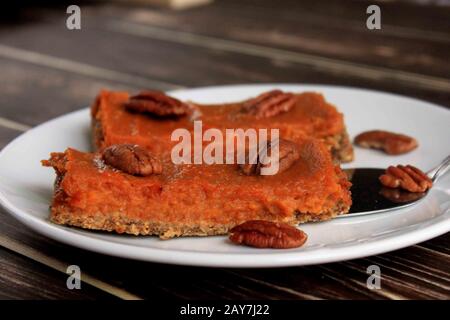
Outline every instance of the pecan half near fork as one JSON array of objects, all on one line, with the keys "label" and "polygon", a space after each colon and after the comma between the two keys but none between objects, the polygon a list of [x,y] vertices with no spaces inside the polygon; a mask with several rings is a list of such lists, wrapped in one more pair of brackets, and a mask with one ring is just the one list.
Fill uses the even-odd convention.
[{"label": "pecan half near fork", "polygon": [[138,94],[132,97],[125,103],[125,107],[130,110],[137,112],[143,113],[147,113],[162,117],[173,116],[183,116],[188,114],[191,110],[189,105],[175,98],[169,96],[162,92],[158,91],[143,91]]},{"label": "pecan half near fork", "polygon": [[[300,157],[300,153],[297,145],[289,140],[283,139],[279,139],[278,144],[279,148],[278,155],[279,153],[278,166],[278,173],[285,171],[291,167]],[[264,163],[267,161],[263,161],[263,157],[268,156],[272,157],[276,156],[272,154],[272,147],[274,142],[269,141],[267,144],[266,150],[259,150],[259,154],[257,154],[257,159],[252,161],[248,160],[246,164],[241,164],[240,167],[241,171],[246,175],[261,175],[261,169],[266,167],[270,167],[272,163]],[[250,163],[255,162],[257,163]]]},{"label": "pecan half near fork", "polygon": [[355,137],[355,143],[361,147],[366,148],[371,148],[380,149],[389,154],[394,155],[406,153],[416,148],[417,148],[418,144],[417,140],[409,136],[405,135],[382,130],[373,130],[371,131],[367,131],[360,134]]},{"label": "pecan half near fork", "polygon": [[389,166],[385,173],[379,177],[381,184],[387,187],[392,188],[400,188],[406,190],[410,192],[423,192],[427,190],[432,187],[433,183],[431,179],[423,172],[419,169],[413,166],[409,165],[406,166],[400,165],[396,166]]},{"label": "pecan half near fork", "polygon": [[292,109],[295,104],[296,99],[294,94],[284,92],[280,90],[273,90],[261,94],[254,98],[250,99],[243,103],[243,111],[253,115],[257,118],[267,118],[275,116],[281,113],[287,112]]},{"label": "pecan half near fork", "polygon": [[105,163],[125,173],[137,176],[148,176],[154,174],[162,174],[162,165],[159,159],[153,156],[145,149],[137,145],[127,144],[115,144],[117,145],[112,145],[103,150],[102,157]]},{"label": "pecan half near fork", "polygon": [[305,243],[307,239],[306,233],[292,226],[285,223],[278,223],[261,220],[251,220],[236,226],[230,230],[229,238],[233,243],[246,245],[258,248],[268,248],[283,249],[299,247]]}]

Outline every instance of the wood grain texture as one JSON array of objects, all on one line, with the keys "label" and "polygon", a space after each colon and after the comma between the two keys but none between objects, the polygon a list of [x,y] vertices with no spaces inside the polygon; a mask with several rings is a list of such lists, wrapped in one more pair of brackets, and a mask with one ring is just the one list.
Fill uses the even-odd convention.
[{"label": "wood grain texture", "polygon": [[20,256],[13,252],[0,247],[0,299],[57,299],[78,300],[82,299],[93,300],[112,300],[111,296],[97,289],[86,284],[82,284],[80,289],[69,290],[66,285],[67,276],[59,272],[49,269],[42,265],[35,263],[27,258]]},{"label": "wood grain texture", "polygon": [[394,68],[396,70],[408,70],[416,73],[447,76],[449,66],[446,62],[445,52],[449,49],[450,41],[447,35],[450,29],[448,22],[450,8],[427,8],[397,4],[378,3],[382,11],[382,30],[371,31],[365,27],[367,2],[357,1],[348,6],[343,6],[340,1],[290,1],[281,5],[264,1],[224,1],[214,6],[194,9],[188,12],[176,12],[152,10],[145,8],[124,10],[111,8],[107,13],[111,18],[197,34],[207,35],[249,43],[259,44],[269,47],[282,48],[342,60]]},{"label": "wood grain texture", "polygon": [[82,108],[89,106],[100,89],[104,88],[112,88],[115,90],[126,90],[133,91],[138,89],[138,86],[131,86],[115,82],[95,79],[68,72],[42,66],[0,58],[0,66],[3,75],[0,79],[0,93],[1,117],[27,125],[33,126],[42,122],[63,114]]},{"label": "wood grain texture", "polygon": [[21,133],[21,131],[5,127],[0,125],[0,150],[8,143],[16,137]]},{"label": "wood grain texture", "polygon": [[[403,94],[450,106],[450,65],[447,60],[450,47],[449,7],[424,6],[401,2],[377,2],[382,8],[382,30],[370,33],[365,27],[367,1],[348,1],[344,6],[341,1],[286,0],[281,7],[278,2],[255,0],[219,0],[210,5],[182,11],[171,11],[145,7],[131,7],[110,5],[82,6],[83,26],[80,32],[69,32],[64,25],[64,8],[23,7],[16,16],[25,18],[0,25],[0,147],[28,128],[59,115],[88,106],[101,88],[134,91],[144,88],[167,90],[184,87],[223,84],[276,82],[334,84],[374,89]],[[29,298],[102,299],[116,296],[155,299],[391,299],[450,299],[450,233],[437,238],[405,249],[368,258],[317,266],[265,269],[214,269],[174,266],[133,261],[92,253],[56,242],[39,235],[24,226],[0,208],[0,298]],[[76,264],[91,277],[94,288],[85,283],[82,292],[66,292],[63,265]],[[382,272],[382,290],[368,290],[366,268],[373,264],[379,265]]]},{"label": "wood grain texture", "polygon": [[214,0],[131,0],[133,1],[127,0],[114,0],[115,2],[131,4],[150,5],[162,7],[165,7],[177,10],[181,10],[197,6],[206,5]]}]

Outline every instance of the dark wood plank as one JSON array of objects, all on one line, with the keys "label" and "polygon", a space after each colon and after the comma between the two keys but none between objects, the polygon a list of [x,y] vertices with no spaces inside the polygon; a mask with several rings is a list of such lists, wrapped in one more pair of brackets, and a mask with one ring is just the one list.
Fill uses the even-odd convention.
[{"label": "dark wood plank", "polygon": [[66,299],[109,300],[114,298],[108,294],[102,291],[83,283],[80,289],[69,290],[66,285],[67,276],[59,272],[50,269],[42,265],[10,251],[0,248],[0,299]]},{"label": "dark wood plank", "polygon": [[450,237],[439,237],[426,242],[421,244],[421,246],[434,250],[450,255]]},{"label": "dark wood plank", "polygon": [[121,83],[120,80],[116,82],[99,79],[91,78],[69,72],[54,69],[42,66],[0,58],[0,67],[2,71],[2,80],[0,80],[0,103],[2,107],[0,112],[0,116],[12,120],[29,125],[34,125],[57,116],[82,108],[89,106],[99,91],[104,88],[110,88],[114,90],[122,90],[135,91],[140,87]]},{"label": "dark wood plank", "polygon": [[22,132],[17,130],[7,128],[0,125],[0,150],[8,143],[16,137]]},{"label": "dark wood plank", "polygon": [[[54,13],[37,25],[5,28],[0,33],[0,39],[3,43],[54,56],[68,58],[94,66],[99,66],[111,69],[118,68],[133,75],[167,81],[190,86],[223,83],[280,81],[293,82],[309,82],[353,85],[409,94],[449,105],[448,94],[432,92],[425,90],[414,90],[414,83],[400,85],[395,81],[387,79],[362,80],[357,78],[345,77],[341,74],[333,74],[332,70],[324,71],[313,70],[287,62],[250,57],[213,50],[201,50],[180,44],[168,43],[159,39],[145,39],[138,37],[128,37],[104,29],[109,24],[108,17],[119,18],[199,33],[211,33],[220,38],[262,43],[281,48],[285,47],[300,52],[308,52],[308,48],[286,46],[282,43],[269,41],[268,17],[279,11],[279,21],[277,28],[294,28],[295,30],[276,31],[283,35],[293,35],[296,44],[309,41],[297,41],[295,38],[308,33],[301,23],[311,24],[303,19],[305,15],[321,16],[323,21],[327,15],[322,12],[328,5],[315,1],[290,10],[284,6],[268,7],[259,3],[243,4],[220,2],[212,6],[174,13],[144,9],[134,10],[109,6],[86,10],[84,32],[69,32],[61,22],[60,12]],[[387,62],[392,63],[393,68],[402,69],[401,64],[408,60],[412,71],[426,73],[435,69],[448,76],[448,66],[445,54],[432,66],[426,63],[422,65],[421,60],[430,62],[448,49],[448,47],[420,48],[420,53],[425,52],[433,58],[408,59],[407,55],[416,52],[413,48],[404,47],[396,59],[359,52],[354,53],[356,57],[370,57],[368,63],[382,64]],[[367,48],[370,42],[377,34],[368,36],[366,30],[361,37],[355,37],[353,29],[348,32],[336,32],[331,29],[326,32],[313,26],[321,36],[315,35],[310,36],[334,48],[340,46],[347,55],[345,59],[355,61],[355,57],[348,55],[354,48]],[[335,19],[348,19],[346,9],[340,8]],[[213,23],[221,17],[236,19],[227,24]],[[348,37],[359,45],[352,45],[341,40],[343,36]],[[235,38],[251,30],[256,30],[245,39]],[[416,8],[412,16],[421,16],[422,8]],[[387,41],[382,38],[374,41],[377,46]],[[446,9],[432,12],[445,16]],[[325,50],[321,44],[318,52],[322,57]],[[329,5],[333,10],[338,8],[337,2]],[[327,23],[320,23],[326,28],[331,28]],[[448,31],[445,26],[438,31],[443,32]],[[392,45],[398,45],[400,39],[396,39]],[[295,34],[296,30],[302,31],[301,35]],[[44,36],[47,40],[44,44],[41,40]],[[418,46],[408,40],[409,45]],[[349,9],[353,15],[356,9]],[[192,57],[186,64],[186,57]],[[310,20],[321,21],[318,17]],[[401,50],[393,47],[394,52]],[[229,34],[233,27],[237,29]],[[395,10],[405,9],[401,6]],[[434,17],[436,21],[444,20]],[[323,35],[331,37],[322,39]]]},{"label": "dark wood plank", "polygon": [[208,7],[201,7],[191,10],[178,12],[141,8],[108,7],[108,11],[102,8],[93,8],[93,16],[107,14],[114,19],[131,21],[160,27],[240,41],[244,43],[254,43],[272,47],[289,49],[321,56],[385,67],[447,77],[450,66],[447,62],[445,54],[450,48],[448,17],[450,13],[450,8],[446,7],[439,8],[411,6],[395,3],[378,3],[382,11],[382,30],[371,31],[366,28],[366,7],[377,2],[352,1],[351,5],[343,5],[338,1],[291,1],[287,4],[272,3],[265,1],[222,1]]},{"label": "dark wood plank", "polygon": [[[445,70],[448,66],[445,55],[449,44],[448,33],[450,29],[447,18],[450,9],[446,7],[421,6],[398,3],[352,1],[344,6],[338,1],[288,1],[281,5],[276,2],[262,1],[218,1],[209,6],[200,7],[184,11],[174,11],[116,6],[83,6],[84,14],[99,16],[107,15],[116,18],[202,34],[214,35],[223,38],[228,38],[250,43],[258,43],[281,48],[290,48],[298,51],[315,53],[319,55],[392,67],[404,70],[420,70],[425,74],[439,74],[445,76]],[[365,11],[369,4],[378,4],[382,9],[383,30],[369,31],[365,25],[366,16]],[[61,8],[50,13],[45,10],[45,19],[51,14],[60,16]],[[44,15],[38,10],[33,10],[33,15]]]},{"label": "dark wood plank", "polygon": [[449,295],[449,289],[442,284],[443,280],[438,278],[437,282],[432,282],[433,276],[421,274],[421,272],[417,270],[412,271],[408,266],[387,262],[383,259],[384,255],[376,256],[372,259],[351,261],[332,265],[318,266],[323,269],[325,274],[341,278],[344,286],[352,285],[356,285],[361,288],[365,288],[368,275],[366,272],[367,267],[371,265],[376,265],[380,267],[381,273],[381,291],[375,290],[389,299],[446,299]]}]

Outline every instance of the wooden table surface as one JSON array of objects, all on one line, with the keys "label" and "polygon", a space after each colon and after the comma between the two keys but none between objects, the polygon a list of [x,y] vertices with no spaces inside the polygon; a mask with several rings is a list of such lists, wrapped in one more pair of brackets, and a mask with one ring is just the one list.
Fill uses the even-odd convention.
[{"label": "wooden table surface", "polygon": [[[157,8],[120,6],[104,2],[81,4],[82,30],[70,31],[65,27],[66,7],[40,7],[17,8],[4,17],[0,27],[0,147],[31,127],[55,117],[88,105],[101,88],[136,90],[143,88],[169,89],[239,83],[289,82],[345,85],[393,92],[431,101],[450,108],[450,6],[423,5],[424,1],[408,2],[380,2],[382,17],[382,30],[369,31],[366,27],[366,6],[377,2],[325,0],[289,1],[250,1],[229,0],[181,11]],[[0,209],[0,298],[24,299],[127,299],[131,298],[240,299],[450,299],[450,234],[394,252],[345,262],[314,266],[279,269],[213,269],[145,263],[106,256],[85,251],[50,240],[28,229]],[[79,265],[85,278],[81,290],[67,290],[65,269],[71,264]],[[382,290],[368,290],[366,268],[374,263],[382,268]]]}]

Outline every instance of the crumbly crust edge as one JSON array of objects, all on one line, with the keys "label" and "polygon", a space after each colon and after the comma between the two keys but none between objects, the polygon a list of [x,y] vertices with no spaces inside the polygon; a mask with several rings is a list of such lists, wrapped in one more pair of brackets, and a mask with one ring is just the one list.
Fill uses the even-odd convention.
[{"label": "crumbly crust edge", "polygon": [[[205,223],[195,223],[191,224],[179,223],[171,223],[150,221],[130,219],[119,212],[88,214],[74,214],[65,206],[53,207],[50,218],[51,221],[57,224],[74,226],[86,229],[130,234],[135,235],[156,235],[163,239],[167,239],[182,236],[200,236],[223,235],[227,233],[236,224],[230,224],[212,225]],[[307,222],[316,221],[324,221],[345,213],[349,211],[349,206],[342,203],[344,202],[338,202],[336,206],[329,211],[319,214],[304,213],[296,211],[286,220],[281,221],[275,219],[274,222],[282,222],[294,225]]]}]

